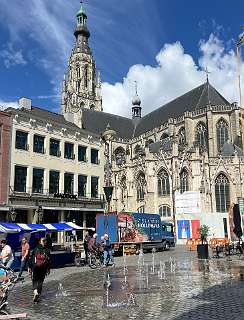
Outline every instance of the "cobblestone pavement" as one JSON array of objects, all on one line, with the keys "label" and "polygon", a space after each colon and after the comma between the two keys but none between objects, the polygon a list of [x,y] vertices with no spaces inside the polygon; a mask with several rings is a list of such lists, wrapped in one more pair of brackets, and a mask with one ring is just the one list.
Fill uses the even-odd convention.
[{"label": "cobblestone pavement", "polygon": [[207,262],[199,261],[196,257],[196,252],[188,252],[185,247],[180,246],[167,252],[160,252],[155,254],[154,264],[151,252],[140,258],[136,256],[127,257],[125,263],[123,257],[116,258],[116,266],[103,269],[91,270],[85,267],[71,267],[53,270],[51,275],[46,279],[41,302],[33,305],[32,298],[31,280],[27,277],[23,284],[18,283],[11,293],[9,300],[12,312],[27,312],[30,319],[59,320],[64,319],[116,319],[120,320],[137,319],[180,320],[200,320],[227,319],[244,320],[244,260],[235,257],[230,260],[226,258],[218,259],[211,259]]}]

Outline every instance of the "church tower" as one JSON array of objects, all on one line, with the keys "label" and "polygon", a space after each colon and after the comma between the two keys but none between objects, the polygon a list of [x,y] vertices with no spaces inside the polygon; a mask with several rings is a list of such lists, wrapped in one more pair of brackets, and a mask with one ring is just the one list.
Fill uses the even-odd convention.
[{"label": "church tower", "polygon": [[101,83],[100,74],[96,72],[96,67],[88,41],[90,36],[90,33],[87,27],[87,17],[82,3],[80,9],[77,14],[77,25],[74,34],[76,41],[69,60],[68,70],[64,77],[62,91],[61,111],[67,120],[74,122],[78,125],[81,126],[82,109],[85,108],[102,111]]}]

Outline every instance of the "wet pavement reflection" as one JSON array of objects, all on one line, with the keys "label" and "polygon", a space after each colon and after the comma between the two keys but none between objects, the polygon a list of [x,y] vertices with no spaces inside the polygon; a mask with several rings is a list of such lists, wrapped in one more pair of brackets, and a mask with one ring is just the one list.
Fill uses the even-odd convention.
[{"label": "wet pavement reflection", "polygon": [[74,269],[76,273],[66,276],[64,270],[64,277],[61,282],[57,281],[51,281],[45,284],[44,294],[39,304],[33,305],[31,285],[17,286],[9,299],[14,311],[27,312],[30,319],[113,319],[182,319],[235,319],[244,319],[244,304],[242,300],[244,293],[244,261],[229,261],[225,259],[211,259],[207,261],[200,261],[193,255],[184,255],[169,257],[170,253],[156,253],[154,257],[150,254],[133,257],[122,258],[119,266],[114,268],[110,267],[105,269],[89,270]]}]

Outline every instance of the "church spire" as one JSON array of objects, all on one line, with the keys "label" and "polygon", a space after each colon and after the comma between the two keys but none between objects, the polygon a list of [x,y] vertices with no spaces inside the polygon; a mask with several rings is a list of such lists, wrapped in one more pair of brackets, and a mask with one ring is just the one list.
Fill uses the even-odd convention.
[{"label": "church spire", "polygon": [[90,50],[88,42],[89,36],[90,38],[90,33],[87,27],[87,17],[82,1],[81,2],[81,6],[76,16],[77,18],[77,23],[76,28],[74,32],[74,34],[76,38],[76,45],[84,52],[90,52]]},{"label": "church spire", "polygon": [[97,72],[95,61],[92,55],[92,51],[89,47],[88,40],[90,36],[90,33],[87,27],[87,16],[82,1],[80,8],[76,15],[76,26],[74,34],[76,38],[76,41],[69,60],[68,71],[63,81],[62,92],[62,104],[61,102],[62,113],[69,118],[73,117],[75,123],[80,123],[80,119],[82,111],[85,108],[98,111],[102,111],[101,83],[100,76]]},{"label": "church spire", "polygon": [[135,81],[135,96],[132,101],[132,119],[136,119],[141,118],[141,101],[138,95],[137,88],[137,81]]}]

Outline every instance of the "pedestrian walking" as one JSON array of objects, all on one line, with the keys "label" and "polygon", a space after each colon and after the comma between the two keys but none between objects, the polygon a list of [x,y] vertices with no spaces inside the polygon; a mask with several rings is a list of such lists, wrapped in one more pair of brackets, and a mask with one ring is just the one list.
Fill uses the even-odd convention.
[{"label": "pedestrian walking", "polygon": [[91,238],[91,237],[88,231],[86,231],[85,234],[84,243],[85,259],[86,263],[88,263],[88,250],[89,252],[88,248],[88,245]]},{"label": "pedestrian walking", "polygon": [[46,238],[41,238],[39,244],[32,252],[29,259],[29,272],[32,276],[33,293],[34,293],[33,299],[34,303],[38,301],[41,294],[42,290],[43,283],[46,276],[46,275],[50,273],[50,250],[45,246],[47,246],[47,242]]},{"label": "pedestrian walking", "polygon": [[24,237],[22,238],[21,251],[21,263],[19,272],[18,277],[19,278],[21,278],[23,272],[26,267],[29,257],[30,251],[30,247],[28,243],[28,241],[26,237]]},{"label": "pedestrian walking", "polygon": [[12,248],[8,245],[6,240],[1,240],[1,248],[2,246],[1,256],[2,264],[7,268],[11,268],[11,266],[14,261],[14,257],[13,253]]}]

